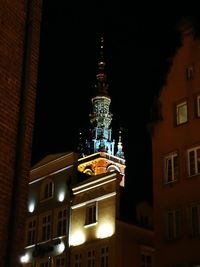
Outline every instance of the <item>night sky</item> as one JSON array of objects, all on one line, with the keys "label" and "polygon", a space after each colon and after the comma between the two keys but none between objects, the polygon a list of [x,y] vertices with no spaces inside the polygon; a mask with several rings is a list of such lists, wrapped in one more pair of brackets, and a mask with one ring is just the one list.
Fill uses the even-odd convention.
[{"label": "night sky", "polygon": [[99,52],[101,33],[104,37],[104,51],[111,103],[113,137],[116,138],[118,130],[122,127],[122,137],[127,167],[126,180],[127,188],[134,200],[138,201],[144,198],[151,199],[152,195],[151,144],[150,136],[146,126],[150,118],[150,109],[154,98],[159,92],[160,87],[164,83],[166,74],[170,66],[170,59],[181,44],[175,26],[180,17],[176,16],[162,15],[146,16],[136,15],[126,16],[120,13],[119,8],[110,13],[96,7],[92,14],[85,9],[69,7],[65,1],[59,1],[59,7],[53,0],[44,1],[41,39],[40,58],[38,80],[37,101],[33,141],[32,164],[36,163],[48,154],[64,152],[76,149],[78,131],[86,132],[89,125],[89,114],[91,110],[91,98],[95,93],[95,76],[97,72],[97,63]]}]

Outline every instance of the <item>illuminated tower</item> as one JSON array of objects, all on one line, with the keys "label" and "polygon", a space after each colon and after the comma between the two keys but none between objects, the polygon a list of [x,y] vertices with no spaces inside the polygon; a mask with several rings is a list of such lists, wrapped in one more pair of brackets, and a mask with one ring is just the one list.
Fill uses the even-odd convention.
[{"label": "illuminated tower", "polygon": [[112,119],[112,115],[109,109],[110,107],[111,99],[109,95],[108,96],[108,91],[107,76],[105,72],[105,63],[103,53],[103,37],[101,37],[100,56],[98,63],[98,72],[96,76],[97,81],[96,85],[97,91],[97,95],[91,99],[92,103],[92,108],[93,106],[92,112],[90,115],[90,122],[93,127],[92,136],[91,152],[96,153],[94,152],[102,151],[106,152],[114,156],[114,141],[112,141],[112,131],[110,127]]},{"label": "illuminated tower", "polygon": [[[98,62],[98,71],[96,76],[97,80],[96,84],[97,94],[91,99],[92,105],[92,111],[90,115],[90,121],[92,125],[91,140],[88,141],[89,154],[85,155],[82,153],[82,157],[78,159],[78,171],[87,175],[79,175],[84,178],[72,187],[72,193],[69,229],[69,237],[70,267],[79,266],[117,267],[128,266],[153,266],[153,259],[154,255],[153,244],[153,232],[127,223],[123,219],[123,213],[125,205],[123,197],[125,190],[124,186],[125,162],[121,137],[121,131],[119,131],[119,137],[118,144],[116,148],[117,152],[114,152],[114,142],[111,135],[111,126],[112,116],[110,109],[111,98],[108,94],[108,89],[107,78],[105,72],[105,63],[103,55],[103,38],[101,38],[100,60]],[[83,152],[83,147],[81,143],[82,136],[80,135],[80,152]]]},{"label": "illuminated tower", "polygon": [[92,106],[92,111],[90,115],[89,113],[90,122],[92,126],[91,139],[87,143],[89,153],[85,156],[83,152],[83,146],[79,144],[79,151],[81,155],[84,155],[83,157],[79,159],[78,170],[81,172],[86,173],[90,175],[96,175],[105,173],[115,171],[119,172],[123,177],[120,185],[124,186],[125,163],[124,154],[122,150],[121,131],[119,133],[119,140],[116,155],[115,152],[115,142],[112,138],[112,131],[111,126],[112,118],[112,114],[110,110],[111,99],[108,93],[108,89],[107,76],[105,72],[105,68],[106,64],[104,58],[103,49],[104,51],[104,40],[101,36],[100,49],[100,56],[98,62],[98,69],[96,77],[96,95],[91,98]]}]

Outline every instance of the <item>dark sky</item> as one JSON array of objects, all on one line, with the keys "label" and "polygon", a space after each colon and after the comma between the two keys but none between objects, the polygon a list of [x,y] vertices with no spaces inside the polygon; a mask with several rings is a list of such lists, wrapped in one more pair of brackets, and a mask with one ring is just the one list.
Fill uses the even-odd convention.
[{"label": "dark sky", "polygon": [[136,198],[151,197],[151,142],[146,126],[150,116],[150,107],[154,97],[163,83],[165,75],[169,67],[169,59],[174,53],[179,43],[179,37],[174,27],[181,16],[157,15],[130,15],[126,16],[120,13],[120,9],[116,9],[109,13],[98,9],[97,4],[92,12],[80,7],[69,8],[66,1],[59,1],[60,6],[53,1],[44,1],[41,40],[37,101],[33,142],[32,165],[48,154],[75,150],[78,132],[88,127],[89,119],[89,113],[91,109],[91,98],[95,92],[94,88],[99,52],[99,42],[102,32],[104,37],[106,69],[108,77],[109,91],[111,98],[111,111],[113,115],[113,134],[115,138],[120,126],[123,130],[123,142],[127,165],[127,185]]}]

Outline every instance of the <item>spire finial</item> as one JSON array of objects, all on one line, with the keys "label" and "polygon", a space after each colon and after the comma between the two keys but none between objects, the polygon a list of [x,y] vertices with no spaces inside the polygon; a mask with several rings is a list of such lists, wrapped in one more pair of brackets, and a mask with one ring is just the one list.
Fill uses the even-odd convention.
[{"label": "spire finial", "polygon": [[98,72],[96,76],[97,82],[96,86],[98,91],[98,94],[103,95],[108,95],[107,88],[108,90],[107,77],[107,76],[105,72],[105,66],[106,64],[104,58],[104,39],[103,35],[101,35],[100,40],[100,57],[98,61]]}]

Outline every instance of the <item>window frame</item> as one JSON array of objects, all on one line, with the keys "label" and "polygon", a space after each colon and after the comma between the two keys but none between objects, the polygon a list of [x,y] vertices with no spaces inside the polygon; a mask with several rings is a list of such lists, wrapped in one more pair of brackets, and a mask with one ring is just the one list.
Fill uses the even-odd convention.
[{"label": "window frame", "polygon": [[[43,213],[39,215],[39,223],[38,240],[40,242],[44,242],[45,240],[45,242],[52,239],[52,213],[50,210],[49,212]],[[48,222],[44,223],[44,218],[47,217],[47,221]],[[50,217],[50,221],[48,221],[48,217]]]},{"label": "window frame", "polygon": [[[188,176],[190,177],[198,175],[200,175],[200,155],[199,156],[198,158],[198,151],[197,151],[198,149],[200,154],[200,152],[200,145],[193,147],[187,150],[187,154]],[[191,157],[191,152],[194,152],[194,159],[193,161],[195,162],[191,162],[192,158],[191,160],[192,155]],[[194,168],[194,173],[191,172],[191,169]],[[193,164],[194,166],[191,165]]]},{"label": "window frame", "polygon": [[197,118],[200,118],[200,95],[199,93],[196,97],[196,106],[195,104],[196,108],[196,114]]},{"label": "window frame", "polygon": [[[188,122],[189,118],[188,117],[188,102],[185,98],[185,100],[181,101],[177,103],[176,102],[175,109],[175,114],[176,126],[179,126],[184,124]],[[181,115],[182,117],[180,108],[183,107],[186,106],[186,119],[182,121],[182,119],[180,119]]]},{"label": "window frame", "polygon": [[[179,239],[180,239],[181,235],[181,224],[182,220],[181,215],[181,209],[179,208],[175,208],[177,209],[171,209],[166,211],[165,214],[165,229],[166,239],[169,241],[173,241]],[[170,214],[171,218],[169,216]]]},{"label": "window frame", "polygon": [[[179,155],[178,151],[174,151],[164,156],[163,161],[163,172],[164,184],[168,184],[173,183],[177,181],[178,181],[180,175],[179,160]],[[171,160],[171,180],[170,177],[169,163]],[[175,161],[175,159],[176,157],[177,161]],[[174,165],[177,164],[177,166]],[[176,170],[177,167],[177,172]]]},{"label": "window frame", "polygon": [[[195,238],[199,238],[200,236],[200,202],[198,202],[190,204],[189,209],[190,226],[190,232],[192,237]],[[193,208],[197,208],[197,213],[198,214],[194,215],[192,211]],[[198,217],[195,217],[193,216],[197,216]]]},{"label": "window frame", "polygon": [[[54,215],[54,237],[58,237],[65,236],[69,233],[67,233],[68,225],[68,208],[67,206],[63,206],[56,209],[55,208]],[[61,213],[61,217],[59,217],[59,213]]]},{"label": "window frame", "polygon": [[[37,241],[37,218],[35,215],[34,217],[30,217],[26,222],[26,247],[34,245]],[[35,226],[29,227],[29,225],[31,222],[32,224],[34,220],[35,224]],[[29,236],[31,240],[30,242],[28,242],[29,240]]]},{"label": "window frame", "polygon": [[97,201],[90,203],[86,205],[85,220],[85,226],[88,226],[93,225],[97,223],[98,215],[98,206]]},{"label": "window frame", "polygon": [[48,178],[46,179],[42,182],[42,183],[40,187],[40,202],[43,202],[53,198],[54,194],[54,183],[52,179]]},{"label": "window frame", "polygon": [[108,246],[104,246],[106,247],[102,247],[100,251],[100,267],[108,267],[109,265],[109,250]]}]

